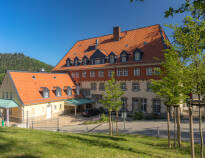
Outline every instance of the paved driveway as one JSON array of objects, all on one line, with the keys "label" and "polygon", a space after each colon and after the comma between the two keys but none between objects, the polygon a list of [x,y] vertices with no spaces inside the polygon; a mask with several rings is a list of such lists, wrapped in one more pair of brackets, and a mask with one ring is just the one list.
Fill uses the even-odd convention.
[{"label": "paved driveway", "polygon": [[[158,134],[159,132],[159,136],[162,137],[167,138],[167,124],[166,120],[151,120],[147,121],[130,121],[125,123],[125,128],[124,126],[124,122],[119,122],[118,124],[120,133],[133,134],[140,134],[150,136],[158,136]],[[109,132],[108,127],[108,123],[103,123],[103,124],[83,125],[65,126],[60,128],[60,130],[65,132],[80,133],[88,133],[86,132],[94,133],[107,133]],[[181,129],[182,139],[185,141],[189,141],[189,121],[187,120],[181,122]],[[195,121],[194,123],[195,139],[196,142],[200,142],[199,141],[198,122]],[[174,126],[173,122],[171,122],[171,135],[173,139],[174,134],[173,129],[174,129],[173,125]],[[203,126],[204,136],[205,138],[205,125],[203,122]],[[114,132],[116,127],[114,122]]]}]

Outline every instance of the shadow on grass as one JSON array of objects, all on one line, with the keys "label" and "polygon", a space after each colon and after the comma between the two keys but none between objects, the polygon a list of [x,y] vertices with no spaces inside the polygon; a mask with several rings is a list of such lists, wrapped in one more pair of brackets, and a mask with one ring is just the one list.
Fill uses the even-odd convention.
[{"label": "shadow on grass", "polygon": [[[128,147],[119,145],[116,143],[120,140],[113,140],[115,141],[111,143],[111,142],[103,140],[98,139],[96,140],[85,138],[85,136],[89,136],[88,137],[92,136],[92,135],[81,134],[80,136],[74,135],[69,135],[63,136],[64,138],[69,139],[77,140],[87,145],[96,146],[103,148],[114,149],[124,151],[132,152],[132,153],[145,155],[150,157],[154,156],[148,152],[144,152],[133,148],[128,146],[126,146]],[[93,136],[94,137],[96,138],[100,138],[104,139],[104,137],[96,137],[96,135]],[[109,138],[110,140],[110,137],[109,136],[105,136],[105,138]]]},{"label": "shadow on grass", "polygon": [[8,158],[41,158],[39,156],[35,156],[30,154],[25,154],[25,155],[11,156],[5,157]]},{"label": "shadow on grass", "polygon": [[127,139],[117,136],[101,135],[91,134],[82,134],[80,135],[94,137],[99,138],[111,140],[116,141],[127,141]]}]

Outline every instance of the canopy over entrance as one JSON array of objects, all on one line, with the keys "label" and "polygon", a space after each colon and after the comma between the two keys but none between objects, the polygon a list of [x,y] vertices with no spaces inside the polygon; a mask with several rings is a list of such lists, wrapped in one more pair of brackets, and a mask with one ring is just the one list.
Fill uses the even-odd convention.
[{"label": "canopy over entrance", "polygon": [[0,99],[0,108],[7,108],[5,109],[10,108],[18,107],[18,104],[13,101],[14,100],[6,99]]},{"label": "canopy over entrance", "polygon": [[68,104],[68,106],[74,106],[75,108],[75,117],[77,114],[77,107],[81,105],[84,105],[84,108],[86,108],[86,104],[92,103],[96,102],[94,100],[86,98],[83,98],[79,99],[75,99],[67,100],[64,102]]},{"label": "canopy over entrance", "polygon": [[67,100],[64,102],[75,105],[76,106],[84,104],[92,103],[96,102],[94,100],[86,98],[82,98],[84,99],[77,99]]}]

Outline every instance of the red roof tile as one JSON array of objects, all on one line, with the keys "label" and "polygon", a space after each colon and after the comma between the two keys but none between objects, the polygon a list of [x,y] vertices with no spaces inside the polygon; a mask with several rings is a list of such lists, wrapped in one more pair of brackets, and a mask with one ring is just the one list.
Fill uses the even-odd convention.
[{"label": "red roof tile", "polygon": [[[15,72],[9,71],[10,75],[14,83],[18,93],[24,105],[35,104],[40,103],[51,102],[60,100],[69,99],[73,98],[75,96],[67,96],[67,94],[62,89],[66,86],[75,87],[75,85],[68,74],[58,73],[42,73],[22,72]],[[50,91],[50,97],[48,98],[43,98],[40,92],[38,91],[43,87],[47,87]],[[60,87],[62,90],[62,96],[58,97],[57,98],[53,90],[54,87]]]},{"label": "red roof tile", "polygon": [[[73,69],[70,67],[65,67],[67,58],[74,60],[75,57],[77,57],[81,60],[84,56],[90,57],[96,50],[93,50],[87,51],[88,48],[95,45],[97,38],[99,42],[97,49],[101,50],[105,55],[109,55],[112,51],[113,52],[118,56],[120,55],[122,51],[126,51],[131,54],[132,54],[135,49],[137,48],[144,52],[142,62],[154,62],[165,59],[164,58],[163,53],[163,39],[165,36],[163,29],[162,31],[160,25],[154,25],[152,26],[146,27],[138,29],[121,32],[121,39],[118,41],[114,41],[113,38],[113,34],[97,37],[79,41],[74,44],[74,45],[67,53],[63,58],[56,66],[53,70],[54,71],[69,69]],[[88,65],[86,66],[82,66],[87,68],[92,67],[92,65]],[[71,67],[76,67],[80,68],[80,66],[73,66]]]}]

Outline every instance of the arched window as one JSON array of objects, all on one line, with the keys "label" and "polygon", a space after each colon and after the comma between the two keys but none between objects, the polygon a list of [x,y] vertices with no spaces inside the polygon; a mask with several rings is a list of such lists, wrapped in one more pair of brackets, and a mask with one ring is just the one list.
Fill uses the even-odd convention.
[{"label": "arched window", "polygon": [[73,88],[69,87],[67,89],[67,95],[70,96],[72,95],[72,89]]}]

